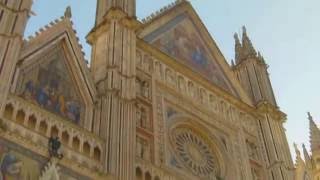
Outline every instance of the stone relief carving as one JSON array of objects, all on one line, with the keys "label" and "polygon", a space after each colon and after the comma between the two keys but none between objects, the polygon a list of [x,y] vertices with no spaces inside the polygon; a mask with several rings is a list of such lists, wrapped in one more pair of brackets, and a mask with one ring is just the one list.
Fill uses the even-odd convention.
[{"label": "stone relief carving", "polygon": [[137,93],[136,93],[137,95],[146,99],[151,99],[151,83],[149,81],[140,79],[141,78],[137,78],[136,81]]},{"label": "stone relief carving", "polygon": [[178,76],[178,85],[179,89],[185,91],[186,89],[186,83],[185,79],[181,76]]},{"label": "stone relief carving", "polygon": [[142,96],[149,99],[151,97],[150,94],[150,83],[146,81],[145,80],[142,84]]},{"label": "stone relief carving", "polygon": [[247,151],[250,159],[257,160],[259,160],[258,149],[257,145],[255,143],[251,142],[248,140],[246,140]]},{"label": "stone relief carving", "polygon": [[165,78],[170,85],[173,86],[175,85],[175,78],[173,73],[171,69],[167,68],[166,71],[166,78]]},{"label": "stone relief carving", "polygon": [[193,83],[194,82],[189,81],[188,84],[188,90],[190,97],[195,98],[196,98],[196,89]]},{"label": "stone relief carving", "polygon": [[151,130],[151,124],[149,114],[149,110],[147,106],[141,104],[137,104],[136,109],[136,119],[137,127],[143,128],[146,129]]}]

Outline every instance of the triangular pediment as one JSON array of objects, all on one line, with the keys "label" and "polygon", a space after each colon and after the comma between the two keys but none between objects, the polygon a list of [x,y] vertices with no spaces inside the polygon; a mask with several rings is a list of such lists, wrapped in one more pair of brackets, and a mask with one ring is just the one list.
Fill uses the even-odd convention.
[{"label": "triangular pediment", "polygon": [[92,116],[96,93],[93,81],[92,80],[82,52],[77,40],[75,33],[72,28],[70,19],[63,19],[25,43],[23,49],[17,68],[18,73],[16,78],[14,90],[16,94],[22,97],[29,102],[38,105],[49,112],[54,113],[70,121],[83,126],[88,129],[91,129]]},{"label": "triangular pediment", "polygon": [[177,61],[185,65],[215,85],[236,97],[241,99],[249,104],[251,104],[250,100],[243,90],[232,72],[232,70],[214,41],[192,7],[188,2],[182,2],[173,7],[155,16],[144,24],[144,26],[139,33],[139,37],[168,55],[172,57]]},{"label": "triangular pediment", "polygon": [[85,107],[79,91],[70,72],[66,59],[66,55],[63,51],[62,47],[57,46],[52,48],[49,52],[46,52],[41,56],[22,66],[19,73],[20,74],[17,85],[16,93],[24,99],[56,114],[68,119],[79,125],[81,116],[84,116],[83,112]]}]

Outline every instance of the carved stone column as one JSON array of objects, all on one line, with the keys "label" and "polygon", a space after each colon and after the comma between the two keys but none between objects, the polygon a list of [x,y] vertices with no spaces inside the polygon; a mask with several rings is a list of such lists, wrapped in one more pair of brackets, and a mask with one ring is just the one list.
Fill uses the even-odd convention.
[{"label": "carved stone column", "polygon": [[257,105],[259,111],[264,115],[264,119],[260,120],[260,124],[261,130],[264,140],[266,147],[266,151],[268,158],[267,169],[271,175],[271,177],[276,180],[282,180],[293,179],[293,172],[289,169],[293,168],[293,163],[291,159],[292,158],[287,155],[290,154],[287,141],[284,135],[283,123],[286,115],[277,109],[272,105],[266,102],[262,102]]},{"label": "carved stone column", "polygon": [[2,112],[4,104],[8,94],[15,68],[23,42],[23,36],[28,18],[29,18],[30,11],[32,3],[32,0],[16,0],[12,1],[0,1],[0,112]]},{"label": "carved stone column", "polygon": [[135,88],[136,72],[135,66],[136,52],[136,38],[135,29],[138,24],[135,18],[132,18],[120,9],[110,9],[104,17],[103,21],[93,29],[87,38],[93,49],[92,54],[92,62],[91,64],[92,74],[98,90],[99,98],[98,108],[94,122],[94,131],[106,140],[105,153],[105,171],[115,175],[118,179],[125,180],[130,180],[134,179],[135,140],[136,136],[135,110],[136,92]]}]

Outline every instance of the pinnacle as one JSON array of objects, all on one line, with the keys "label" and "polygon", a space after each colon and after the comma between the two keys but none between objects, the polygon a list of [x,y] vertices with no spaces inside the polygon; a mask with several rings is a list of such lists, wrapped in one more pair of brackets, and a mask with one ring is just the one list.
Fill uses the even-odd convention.
[{"label": "pinnacle", "polygon": [[236,32],[234,35],[235,43],[235,55],[236,55],[235,59],[237,64],[241,62],[246,59],[251,58],[258,58],[257,53],[251,42],[250,38],[248,37],[247,30],[245,26],[243,26],[242,29],[242,42],[240,42],[239,36]]},{"label": "pinnacle", "polygon": [[72,13],[71,8],[72,7],[68,6],[65,11],[64,16],[67,18],[71,18],[72,17]]},{"label": "pinnacle", "polygon": [[308,114],[310,133],[310,139],[311,149],[312,151],[316,151],[320,150],[320,131],[313,119],[313,118],[309,112]]}]

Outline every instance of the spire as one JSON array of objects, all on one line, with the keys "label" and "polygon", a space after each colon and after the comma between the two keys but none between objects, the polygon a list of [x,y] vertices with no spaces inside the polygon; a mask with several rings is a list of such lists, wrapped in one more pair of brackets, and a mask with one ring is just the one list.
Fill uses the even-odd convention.
[{"label": "spire", "polygon": [[241,61],[242,57],[242,46],[240,42],[239,37],[237,33],[234,34],[235,44],[235,60],[237,64]]},{"label": "spire", "polygon": [[245,58],[250,57],[256,57],[257,55],[255,48],[254,48],[250,39],[247,34],[247,31],[245,26],[244,25],[242,29],[243,31],[242,38],[243,54]]},{"label": "spire", "polygon": [[235,60],[236,64],[238,64],[245,60],[249,58],[257,58],[260,62],[264,62],[264,60],[260,53],[259,58],[255,49],[256,48],[254,48],[250,39],[248,36],[247,31],[245,26],[243,26],[242,29],[242,41],[240,41],[239,36],[236,32],[234,35],[235,43]]},{"label": "spire", "polygon": [[310,134],[310,140],[311,148],[312,152],[319,150],[320,150],[320,131],[316,124],[315,123],[312,116],[311,115],[309,111],[308,113],[309,124]]},{"label": "spire", "polygon": [[97,4],[96,17],[96,26],[98,25],[103,21],[104,17],[107,13],[108,12],[113,9],[117,9],[120,10],[126,14],[127,14],[128,17],[136,18],[136,0],[128,0],[124,1],[116,0],[98,0]]}]

